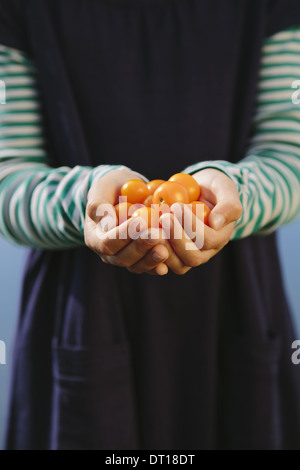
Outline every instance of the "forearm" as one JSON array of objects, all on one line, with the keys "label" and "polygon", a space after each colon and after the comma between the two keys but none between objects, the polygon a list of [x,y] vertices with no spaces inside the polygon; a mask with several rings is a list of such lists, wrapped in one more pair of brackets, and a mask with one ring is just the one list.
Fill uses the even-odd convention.
[{"label": "forearm", "polygon": [[39,248],[58,249],[79,246],[84,243],[83,229],[87,194],[93,182],[100,178],[109,171],[119,167],[103,165],[94,169],[85,167],[67,168],[51,168],[47,153],[46,142],[43,130],[43,122],[35,69],[23,54],[4,47],[0,47],[0,78],[6,83],[6,104],[0,106],[0,234],[12,242]]},{"label": "forearm", "polygon": [[263,52],[257,99],[257,104],[253,121],[253,131],[249,142],[249,146],[246,156],[237,164],[232,164],[224,161],[210,162],[202,162],[190,167],[186,171],[193,173],[205,168],[212,167],[224,172],[235,182],[238,188],[243,209],[243,215],[236,224],[232,238],[242,238],[255,233],[267,233],[275,230],[280,226],[296,218],[300,213],[300,108],[292,103],[292,82],[300,77],[300,32],[296,30],[277,34],[266,43]]},{"label": "forearm", "polygon": [[84,223],[87,194],[93,182],[100,178],[110,171],[118,167],[107,166],[103,165],[95,169],[82,167],[53,169],[33,166],[29,170],[14,171],[0,183],[0,232],[7,240],[20,244],[38,248],[59,249],[76,247],[84,244]]},{"label": "forearm", "polygon": [[299,161],[300,157],[290,153],[288,162],[288,146],[282,149],[284,153],[266,150],[249,156],[236,165],[224,161],[206,162],[193,166],[185,171],[193,173],[206,168],[214,168],[223,172],[234,181],[238,189],[243,209],[242,217],[236,223],[232,239],[244,238],[252,234],[266,234],[274,231],[281,226],[290,222],[300,216],[300,174]]}]

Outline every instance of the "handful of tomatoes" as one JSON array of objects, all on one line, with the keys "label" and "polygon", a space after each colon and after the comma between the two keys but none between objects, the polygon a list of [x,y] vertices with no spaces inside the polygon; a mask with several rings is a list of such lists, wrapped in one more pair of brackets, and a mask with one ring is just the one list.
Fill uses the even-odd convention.
[{"label": "handful of tomatoes", "polygon": [[131,217],[139,217],[143,219],[147,222],[149,228],[159,226],[159,219],[162,214],[172,212],[172,206],[176,203],[188,204],[193,213],[207,224],[209,219],[210,209],[204,202],[199,201],[201,190],[199,185],[195,179],[190,175],[182,173],[174,174],[168,181],[158,179],[150,181],[148,184],[138,179],[133,179],[126,182],[121,188],[120,201],[115,207],[117,219],[117,224],[120,225]]}]

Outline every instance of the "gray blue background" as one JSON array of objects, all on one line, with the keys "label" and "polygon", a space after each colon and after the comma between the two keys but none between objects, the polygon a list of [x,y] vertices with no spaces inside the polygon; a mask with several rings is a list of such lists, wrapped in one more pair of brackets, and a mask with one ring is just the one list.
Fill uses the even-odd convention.
[{"label": "gray blue background", "polygon": [[[10,369],[12,357],[12,348],[14,333],[16,322],[16,313],[19,300],[22,269],[24,258],[24,250],[9,244],[0,239],[0,340],[5,341],[7,348],[7,365],[0,365],[0,449],[2,448],[8,401],[9,397]],[[300,221],[283,228],[279,232],[279,244],[285,283],[295,321],[297,337],[294,339],[300,339],[300,250],[298,245],[300,238]]]}]

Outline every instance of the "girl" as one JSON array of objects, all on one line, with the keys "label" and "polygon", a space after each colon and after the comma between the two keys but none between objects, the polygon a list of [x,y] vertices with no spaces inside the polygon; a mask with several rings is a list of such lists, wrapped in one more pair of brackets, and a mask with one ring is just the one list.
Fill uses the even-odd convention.
[{"label": "girl", "polygon": [[[6,83],[6,105],[1,105],[0,150],[0,231],[9,240],[31,247],[27,260],[17,337],[7,442],[8,449],[300,449],[300,376],[291,359],[291,345],[295,338],[283,289],[274,232],[279,226],[295,218],[300,213],[300,107],[292,103],[293,82],[300,78],[300,5],[297,0],[51,0],[2,0],[0,8],[0,77]],[[185,251],[186,233],[182,232],[182,239],[165,240],[161,231],[157,240],[151,231],[146,239],[97,238],[97,207],[102,203],[114,204],[122,183],[131,178],[166,178],[182,170],[194,175],[213,207],[202,250]],[[168,215],[166,222],[172,228],[180,222]],[[119,229],[127,232],[130,221]]]}]

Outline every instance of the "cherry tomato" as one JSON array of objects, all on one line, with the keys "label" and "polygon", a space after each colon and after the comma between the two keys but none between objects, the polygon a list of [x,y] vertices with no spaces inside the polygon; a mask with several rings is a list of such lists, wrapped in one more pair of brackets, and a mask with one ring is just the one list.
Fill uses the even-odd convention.
[{"label": "cherry tomato", "polygon": [[157,205],[153,206],[152,204],[152,208],[159,214],[159,218],[160,217],[164,214],[172,212],[171,211],[171,207],[169,205],[165,204],[160,204],[162,205]]},{"label": "cherry tomato", "polygon": [[157,180],[154,180],[150,181],[147,185],[150,195],[153,195],[156,190],[159,186],[165,182],[165,180],[155,179]]},{"label": "cherry tomato", "polygon": [[202,220],[202,210],[199,210],[198,208],[199,214],[198,216],[197,211],[197,206],[201,205],[203,206],[204,214],[204,218],[203,222],[207,225],[208,225],[209,216],[211,211],[210,210],[208,206],[204,203],[199,201],[194,201],[191,203],[192,207],[191,208],[193,213]]},{"label": "cherry tomato", "polygon": [[166,204],[170,206],[175,203],[182,203],[186,204],[189,203],[189,197],[187,189],[179,183],[168,181],[170,182],[166,182],[159,186],[153,195],[153,204]]},{"label": "cherry tomato", "polygon": [[141,218],[145,220],[148,226],[148,228],[158,228],[159,226],[159,213],[155,210],[149,207],[144,206],[133,213],[132,218],[140,217]]},{"label": "cherry tomato", "polygon": [[122,186],[121,191],[121,196],[126,197],[127,197],[127,202],[131,203],[132,204],[139,203],[143,203],[145,199],[149,196],[149,191],[146,183],[140,180],[136,179],[133,179],[128,181]]},{"label": "cherry tomato", "polygon": [[144,204],[147,207],[151,207],[153,200],[153,196],[151,195],[149,196],[145,199]]},{"label": "cherry tomato", "polygon": [[127,202],[127,198],[120,195],[118,199],[118,203],[120,204],[124,202]]},{"label": "cherry tomato", "polygon": [[187,189],[189,196],[189,202],[197,201],[199,199],[200,195],[200,187],[196,180],[190,175],[188,174],[183,173],[179,173],[174,175],[168,180],[170,181],[178,183],[182,185]]},{"label": "cherry tomato", "polygon": [[130,218],[129,211],[130,207],[132,207],[132,204],[128,202],[123,202],[116,205],[115,206],[116,213],[118,220],[118,224],[121,224]]},{"label": "cherry tomato", "polygon": [[145,204],[138,203],[136,204],[132,204],[128,211],[129,217],[133,217],[132,216],[136,210],[140,209],[146,206],[143,205]]}]

